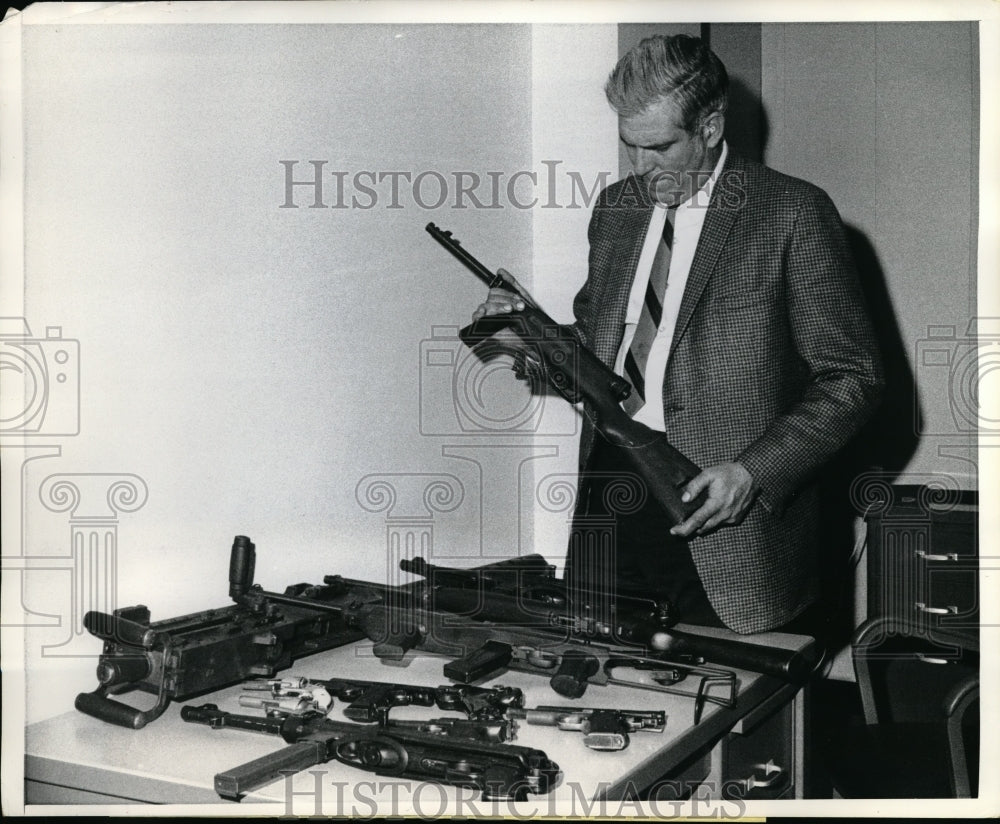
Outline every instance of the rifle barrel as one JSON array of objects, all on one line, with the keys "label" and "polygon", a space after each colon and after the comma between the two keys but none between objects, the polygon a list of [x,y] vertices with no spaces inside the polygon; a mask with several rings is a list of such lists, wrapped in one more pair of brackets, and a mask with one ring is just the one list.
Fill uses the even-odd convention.
[{"label": "rifle barrel", "polygon": [[463,249],[459,241],[455,239],[450,231],[443,231],[431,221],[425,228],[428,233],[477,276],[486,283],[489,288],[511,288],[503,276],[492,272],[470,253]]}]

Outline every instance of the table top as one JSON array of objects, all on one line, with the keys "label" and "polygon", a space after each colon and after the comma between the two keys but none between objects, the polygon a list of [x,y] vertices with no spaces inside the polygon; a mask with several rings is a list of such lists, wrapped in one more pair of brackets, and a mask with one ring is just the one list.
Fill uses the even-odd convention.
[{"label": "table top", "polygon": [[[285,743],[275,736],[233,729],[216,729],[180,720],[181,705],[215,703],[223,710],[245,714],[260,713],[238,705],[241,686],[237,685],[170,705],[164,715],[139,731],[116,727],[74,711],[29,726],[26,731],[25,779],[98,793],[131,802],[183,804],[232,804],[219,798],[212,785],[215,774],[284,748]],[[737,669],[738,701],[733,709],[707,702],[700,723],[694,724],[695,698],[615,684],[589,686],[582,699],[568,699],[554,693],[544,677],[510,670],[487,684],[522,688],[526,707],[550,705],[630,710],[664,710],[668,716],[665,732],[632,732],[630,746],[619,752],[603,752],[587,749],[580,733],[519,722],[515,744],[542,750],[561,767],[562,777],[549,795],[528,797],[554,806],[568,799],[623,798],[648,785],[689,756],[722,736],[754,708],[784,690],[791,699],[796,689],[776,679]],[[369,816],[375,806],[390,802],[395,813],[419,793],[432,810],[481,797],[477,790],[382,777],[332,761],[248,793],[243,802],[278,802],[298,814],[329,804]],[[341,678],[434,686],[448,683],[441,670],[447,658],[412,651],[396,665],[375,658],[369,642],[360,642],[300,659],[280,677]],[[802,636],[763,634],[743,639],[788,649],[805,649],[813,640]],[[436,708],[394,707],[391,718],[433,718],[449,714]],[[137,706],[151,707],[155,696],[133,691],[115,698]],[[700,634],[738,637],[726,631],[684,627]],[[336,701],[330,719],[343,719],[341,702]],[[687,690],[697,688],[697,681],[690,678],[677,686]]]}]

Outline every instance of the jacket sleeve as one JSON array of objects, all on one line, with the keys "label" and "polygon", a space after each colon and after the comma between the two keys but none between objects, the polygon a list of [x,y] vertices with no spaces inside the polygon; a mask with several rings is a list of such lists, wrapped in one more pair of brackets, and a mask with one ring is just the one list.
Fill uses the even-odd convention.
[{"label": "jacket sleeve", "polygon": [[779,516],[798,489],[858,431],[878,405],[884,381],[876,340],[839,215],[830,199],[821,190],[813,190],[799,206],[785,251],[784,280],[788,322],[795,348],[807,371],[807,383],[799,400],[771,422],[767,429],[736,458],[750,471],[760,488],[762,504]]},{"label": "jacket sleeve", "polygon": [[592,334],[593,308],[592,303],[594,284],[592,277],[595,270],[594,259],[598,245],[595,241],[599,234],[603,210],[602,200],[606,192],[602,192],[591,215],[588,227],[589,255],[588,277],[574,298],[573,307],[575,322],[569,327],[584,346],[592,347]]}]

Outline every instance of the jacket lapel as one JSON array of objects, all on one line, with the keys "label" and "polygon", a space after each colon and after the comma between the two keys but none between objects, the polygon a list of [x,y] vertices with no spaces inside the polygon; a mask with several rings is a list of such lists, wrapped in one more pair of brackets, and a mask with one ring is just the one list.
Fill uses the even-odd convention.
[{"label": "jacket lapel", "polygon": [[739,210],[720,202],[726,186],[720,184],[724,175],[742,168],[742,163],[730,148],[730,153],[713,190],[712,196],[702,228],[698,244],[685,287],[671,343],[670,360],[677,349],[677,345],[687,328],[691,318],[712,273]]},{"label": "jacket lapel", "polygon": [[599,299],[606,307],[599,315],[604,320],[596,331],[593,349],[596,355],[610,367],[614,365],[623,336],[629,298],[652,212],[652,205],[636,204],[615,209],[612,214],[616,216],[614,242],[617,260],[625,261],[624,265],[614,267]]}]

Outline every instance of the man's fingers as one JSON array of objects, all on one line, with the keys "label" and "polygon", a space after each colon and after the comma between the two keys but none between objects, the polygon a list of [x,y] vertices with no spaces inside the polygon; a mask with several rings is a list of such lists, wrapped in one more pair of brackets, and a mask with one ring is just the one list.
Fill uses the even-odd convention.
[{"label": "man's fingers", "polygon": [[686,537],[692,534],[702,526],[717,510],[718,506],[718,502],[708,499],[693,513],[682,523],[675,526],[670,530],[671,534]]},{"label": "man's fingers", "polygon": [[486,301],[475,309],[472,316],[473,321],[479,320],[482,316],[508,313],[523,310],[526,302],[517,295],[507,290],[497,288],[491,289]]},{"label": "man's fingers", "polygon": [[708,487],[714,477],[705,471],[702,471],[686,485],[684,493],[682,495],[681,500],[686,503],[694,499],[704,489]]},{"label": "man's fingers", "polygon": [[752,478],[744,468],[737,464],[724,464],[704,469],[686,485],[681,500],[686,503],[695,499],[707,489],[707,498],[698,509],[683,522],[671,529],[671,534],[686,536],[693,534],[704,535],[722,526],[740,523],[753,499],[752,488]]},{"label": "man's fingers", "polygon": [[698,534],[705,534],[715,529],[729,521],[730,515],[728,508],[725,508],[718,511],[704,522],[698,530]]},{"label": "man's fingers", "polygon": [[501,312],[509,312],[513,310],[520,310],[524,309],[525,302],[519,295],[502,288],[495,288],[490,290],[485,306]]},{"label": "man's fingers", "polygon": [[[514,287],[518,295],[524,300],[529,300],[530,296],[517,280],[510,272],[503,268],[498,268],[497,273],[509,280],[510,284]],[[524,308],[522,306],[517,308]]]}]

